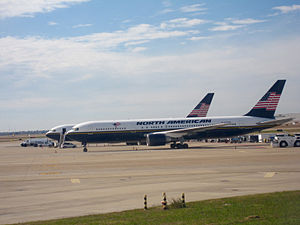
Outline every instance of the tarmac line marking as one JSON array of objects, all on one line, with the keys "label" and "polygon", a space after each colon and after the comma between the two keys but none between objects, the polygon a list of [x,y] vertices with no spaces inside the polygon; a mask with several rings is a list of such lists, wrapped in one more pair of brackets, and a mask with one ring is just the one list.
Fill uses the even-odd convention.
[{"label": "tarmac line marking", "polygon": [[61,174],[61,172],[42,172],[44,173],[39,173],[39,175],[52,175]]},{"label": "tarmac line marking", "polygon": [[266,174],[265,172],[264,178],[270,178],[272,177],[277,173],[273,172],[267,172]]},{"label": "tarmac line marking", "polygon": [[80,183],[80,179],[70,179],[71,183],[76,184]]}]

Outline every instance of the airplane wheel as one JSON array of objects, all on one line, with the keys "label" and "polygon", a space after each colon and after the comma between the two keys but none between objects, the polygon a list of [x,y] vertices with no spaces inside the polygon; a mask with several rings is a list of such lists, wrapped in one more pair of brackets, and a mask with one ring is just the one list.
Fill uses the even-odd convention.
[{"label": "airplane wheel", "polygon": [[85,148],[84,147],[83,152],[87,152],[87,148]]},{"label": "airplane wheel", "polygon": [[170,148],[175,149],[176,145],[177,144],[172,143],[174,144],[170,144]]},{"label": "airplane wheel", "polygon": [[187,149],[188,148],[188,144],[184,143],[186,144],[183,144],[183,148]]}]

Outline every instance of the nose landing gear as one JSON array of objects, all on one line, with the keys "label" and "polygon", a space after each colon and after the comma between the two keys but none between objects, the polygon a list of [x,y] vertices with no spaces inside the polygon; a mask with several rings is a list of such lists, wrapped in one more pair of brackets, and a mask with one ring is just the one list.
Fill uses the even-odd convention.
[{"label": "nose landing gear", "polygon": [[87,144],[86,143],[82,143],[82,145],[84,148],[83,147],[83,152],[87,152],[88,150],[86,146]]}]

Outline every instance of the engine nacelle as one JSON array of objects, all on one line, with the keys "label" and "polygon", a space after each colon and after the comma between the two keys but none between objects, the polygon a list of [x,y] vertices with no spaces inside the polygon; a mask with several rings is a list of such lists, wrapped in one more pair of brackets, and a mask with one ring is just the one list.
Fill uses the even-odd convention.
[{"label": "engine nacelle", "polygon": [[169,142],[170,142],[169,137],[168,137],[164,134],[147,134],[146,140],[147,146],[159,146],[164,145]]}]

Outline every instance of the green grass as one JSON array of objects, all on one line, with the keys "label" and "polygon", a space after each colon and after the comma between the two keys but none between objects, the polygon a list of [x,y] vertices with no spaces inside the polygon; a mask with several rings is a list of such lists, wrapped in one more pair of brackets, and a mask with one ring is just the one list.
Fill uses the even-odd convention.
[{"label": "green grass", "polygon": [[63,225],[67,224],[80,225],[86,224],[93,225],[99,224],[112,225],[121,224],[140,225],[145,224],[149,225],[168,224],[172,224],[176,225],[183,224],[190,224],[194,225],[199,224],[211,225],[236,224],[278,225],[300,225],[300,191],[292,191],[290,192],[283,192],[264,194],[218,199],[187,203],[187,208],[174,208],[164,211],[159,207],[155,207],[145,211],[141,209],[126,211],[118,213],[114,213],[95,215],[38,222],[25,223],[23,224]]}]

